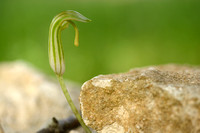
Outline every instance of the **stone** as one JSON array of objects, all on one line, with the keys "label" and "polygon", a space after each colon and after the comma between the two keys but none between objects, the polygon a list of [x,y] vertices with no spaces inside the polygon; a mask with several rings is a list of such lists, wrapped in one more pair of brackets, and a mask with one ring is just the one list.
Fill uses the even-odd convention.
[{"label": "stone", "polygon": [[0,126],[0,133],[4,133],[4,131],[1,125]]},{"label": "stone", "polygon": [[170,64],[170,65],[153,66],[149,67],[134,69],[126,73],[103,75],[95,77],[83,84],[80,95],[80,106],[84,121],[88,126],[94,129],[99,133],[200,133],[200,67],[186,66]]},{"label": "stone", "polygon": [[[17,61],[13,62],[5,62],[0,64],[0,124],[2,127],[5,133],[31,133],[35,132],[48,125],[51,121],[52,117],[56,117],[58,119],[65,119],[73,114],[64,96],[57,80],[51,77],[46,75],[31,65],[25,62],[21,61]],[[80,85],[72,82],[66,81],[66,84],[73,100],[78,109],[79,107],[79,101],[78,99],[80,91]],[[1,133],[1,127],[0,130]]]}]

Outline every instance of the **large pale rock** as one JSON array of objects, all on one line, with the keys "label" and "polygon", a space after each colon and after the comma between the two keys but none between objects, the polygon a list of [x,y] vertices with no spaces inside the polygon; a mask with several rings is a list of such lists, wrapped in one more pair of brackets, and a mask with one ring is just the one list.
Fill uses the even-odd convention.
[{"label": "large pale rock", "polygon": [[85,123],[92,128],[101,133],[200,133],[200,69],[198,68],[185,66],[171,65],[162,65],[164,66],[150,67],[138,69],[134,69],[126,73],[106,75],[100,75],[86,82],[82,87],[80,98],[81,108]]},{"label": "large pale rock", "polygon": [[[24,62],[16,61],[17,62],[3,63],[0,64],[0,124],[6,133],[34,133],[42,128],[47,126],[47,124],[51,122],[52,117],[56,117],[58,119],[64,119],[73,114],[61,90],[57,80],[51,78],[36,69],[32,66]],[[73,99],[78,108],[79,104],[78,97],[80,92],[79,85],[68,82],[68,88]]]}]

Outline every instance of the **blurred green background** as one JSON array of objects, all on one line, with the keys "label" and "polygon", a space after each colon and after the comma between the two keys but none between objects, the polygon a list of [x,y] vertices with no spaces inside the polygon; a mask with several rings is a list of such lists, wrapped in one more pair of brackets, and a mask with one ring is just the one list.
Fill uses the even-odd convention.
[{"label": "blurred green background", "polygon": [[129,0],[113,0],[109,1],[103,0],[42,0],[1,0],[0,3],[0,61],[24,60],[31,63],[38,68],[47,74],[52,75],[54,74],[49,66],[48,59],[48,31],[50,23],[53,17],[62,11],[67,10],[75,10],[93,20],[89,23],[83,23],[75,22],[79,28],[80,34],[80,45],[78,48],[73,45],[74,33],[72,26],[62,32],[62,39],[65,51],[66,71],[64,77],[68,79],[81,83],[97,75],[102,74],[125,72],[132,68],[137,67],[170,63],[200,65],[200,0]]}]

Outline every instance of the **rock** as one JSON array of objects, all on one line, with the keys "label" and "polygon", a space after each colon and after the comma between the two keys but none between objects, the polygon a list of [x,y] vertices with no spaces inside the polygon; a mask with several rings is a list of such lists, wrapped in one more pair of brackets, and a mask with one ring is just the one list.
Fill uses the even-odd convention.
[{"label": "rock", "polygon": [[[32,66],[24,62],[16,61],[17,62],[3,63],[0,64],[0,124],[3,128],[6,133],[32,133],[37,131],[46,126],[51,121],[52,117],[56,117],[58,119],[64,119],[73,114],[72,113],[58,83],[58,81],[45,75],[41,72],[37,70]],[[78,98],[80,90],[79,85],[69,82],[68,81],[67,85],[72,98],[76,105],[79,109],[79,103]]]},{"label": "rock", "polygon": [[187,66],[173,65],[163,65],[161,66],[149,67],[138,69],[134,69],[126,73],[106,75],[100,75],[84,83],[81,90],[80,101],[83,118],[86,124],[100,133],[200,133],[200,68]]},{"label": "rock", "polygon": [[4,131],[1,125],[0,126],[0,133],[4,133]]}]

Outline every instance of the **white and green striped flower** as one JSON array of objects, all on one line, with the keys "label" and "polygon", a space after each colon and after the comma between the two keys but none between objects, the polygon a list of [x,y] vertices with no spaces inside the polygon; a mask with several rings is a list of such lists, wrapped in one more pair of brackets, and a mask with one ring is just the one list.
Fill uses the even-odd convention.
[{"label": "white and green striped flower", "polygon": [[90,129],[86,126],[76,108],[69,94],[65,85],[65,83],[62,76],[65,71],[65,68],[63,48],[61,41],[61,31],[66,28],[67,28],[70,23],[74,28],[75,30],[75,39],[74,43],[76,47],[77,46],[80,44],[78,44],[79,34],[78,29],[73,21],[73,20],[83,22],[89,22],[90,20],[76,11],[69,10],[61,13],[54,17],[50,25],[49,32],[49,52],[48,50],[49,58],[50,65],[53,70],[56,74],[59,81],[60,85],[67,100],[72,110],[79,122],[82,126],[84,129],[86,133],[91,133]]},{"label": "white and green striped flower", "polygon": [[90,20],[76,11],[69,10],[67,11],[61,12],[61,13],[54,17],[50,25],[49,34],[49,59],[50,65],[54,72],[59,75],[63,75],[64,71],[65,73],[64,53],[62,44],[61,39],[61,31],[66,28],[71,23],[75,30],[75,40],[74,42],[75,46],[79,46],[78,45],[79,34],[78,29],[73,21],[73,20],[83,22],[89,22]]}]

